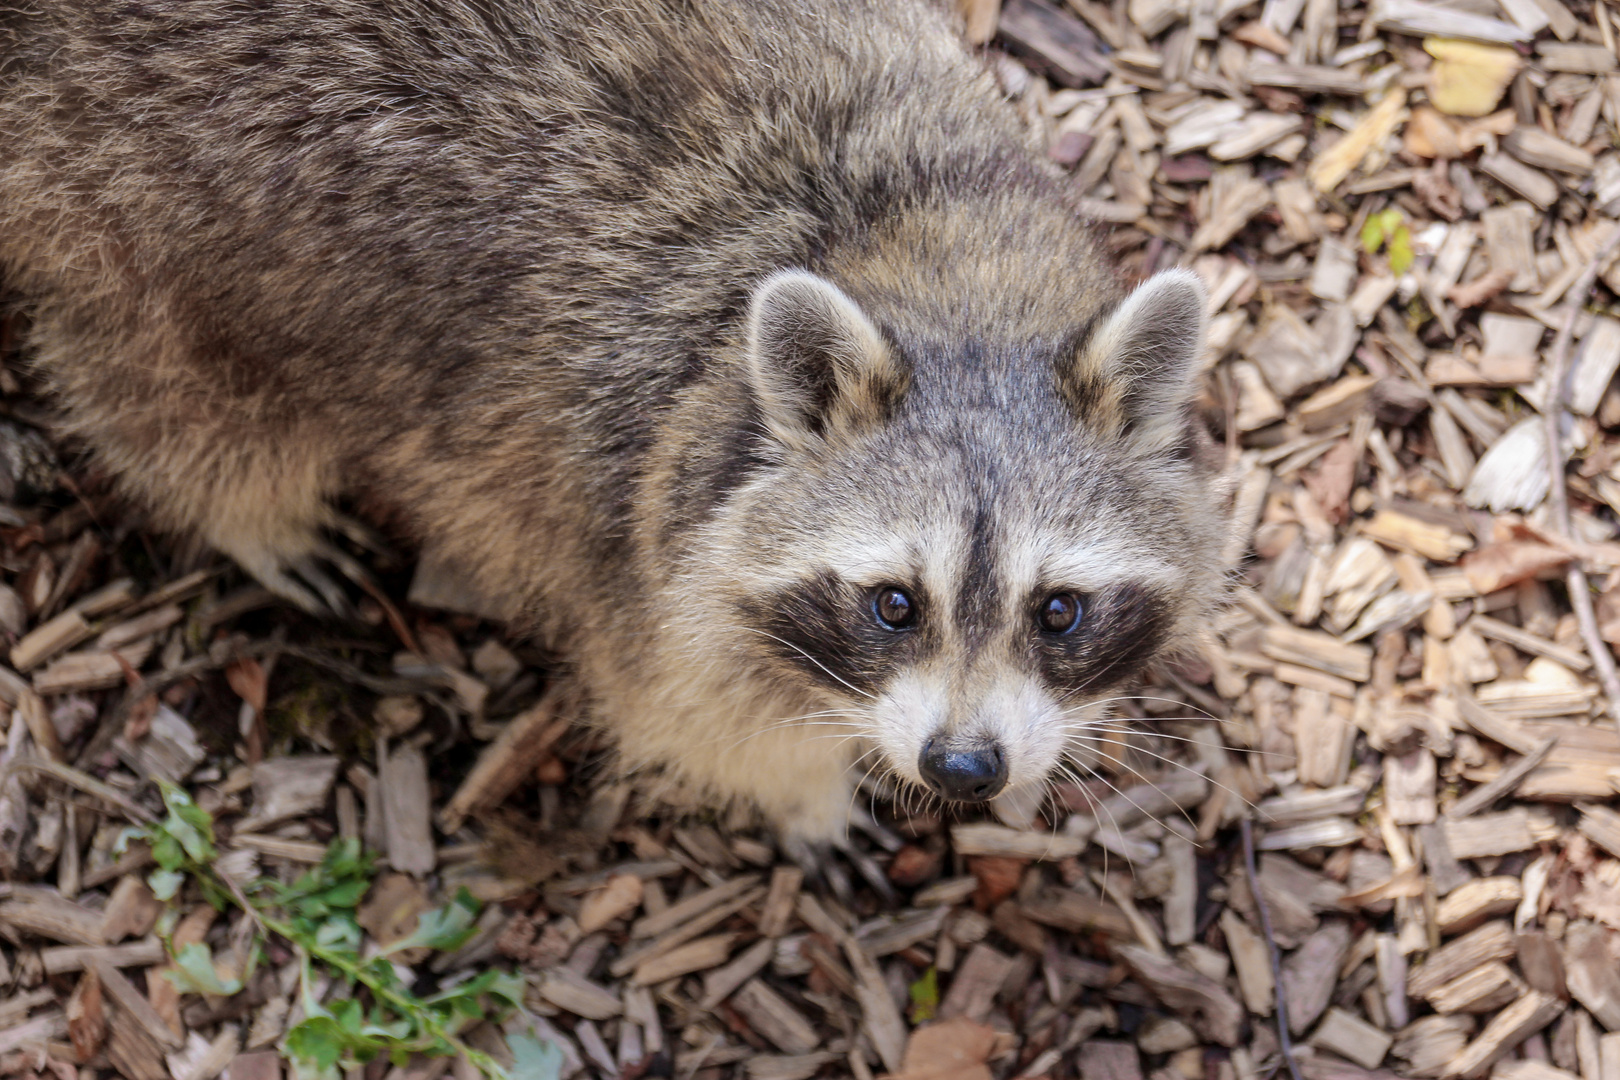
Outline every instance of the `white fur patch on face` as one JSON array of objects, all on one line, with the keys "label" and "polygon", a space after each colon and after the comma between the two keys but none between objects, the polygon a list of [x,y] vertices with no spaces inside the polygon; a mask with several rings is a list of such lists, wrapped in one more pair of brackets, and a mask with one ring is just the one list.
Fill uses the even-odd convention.
[{"label": "white fur patch on face", "polygon": [[923,785],[918,765],[924,746],[935,737],[962,737],[994,740],[1007,762],[1009,789],[1045,783],[1069,747],[1069,727],[1064,708],[1038,680],[1023,672],[1003,669],[980,693],[974,690],[976,680],[952,678],[948,665],[934,664],[904,672],[871,706],[873,739],[889,771],[911,784]]},{"label": "white fur patch on face", "polygon": [[1000,676],[979,702],[977,729],[996,740],[1007,763],[1009,789],[1045,782],[1062,757],[1066,744],[1059,708],[1052,695],[1038,680],[1023,673],[1008,671]]},{"label": "white fur patch on face", "polygon": [[1037,583],[1068,586],[1081,591],[1097,591],[1116,584],[1131,583],[1167,587],[1174,585],[1180,571],[1173,564],[1138,545],[1117,530],[1097,529],[1083,536],[1047,534],[1024,546],[1009,561],[1018,581],[1012,588],[1033,589]]},{"label": "white fur patch on face", "polygon": [[875,743],[887,769],[902,780],[917,786],[924,786],[918,766],[922,748],[943,726],[950,711],[950,688],[925,677],[922,671],[914,669],[897,677],[871,707]]}]

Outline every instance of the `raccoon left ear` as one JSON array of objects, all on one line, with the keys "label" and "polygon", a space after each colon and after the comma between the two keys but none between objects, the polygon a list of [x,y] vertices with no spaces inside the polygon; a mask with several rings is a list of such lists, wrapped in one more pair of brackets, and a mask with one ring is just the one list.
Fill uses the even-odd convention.
[{"label": "raccoon left ear", "polygon": [[845,292],[823,278],[802,270],[778,271],[759,286],[751,299],[747,322],[748,374],[769,431],[779,442],[793,449],[805,449],[822,439],[853,431],[884,419],[905,389],[907,375],[877,330]]},{"label": "raccoon left ear", "polygon": [[1058,380],[1075,414],[1092,426],[1112,431],[1138,451],[1153,455],[1183,444],[1189,420],[1187,412],[1195,392],[1195,378],[1205,339],[1207,299],[1201,280],[1192,272],[1178,269],[1158,273],[1133,291],[1089,337]]}]

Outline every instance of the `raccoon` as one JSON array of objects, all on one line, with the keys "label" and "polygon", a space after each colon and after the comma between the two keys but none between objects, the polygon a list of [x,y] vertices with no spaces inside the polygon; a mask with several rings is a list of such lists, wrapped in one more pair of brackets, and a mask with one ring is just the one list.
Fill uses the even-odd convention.
[{"label": "raccoon", "polygon": [[277,593],[315,611],[339,605],[334,504],[359,498],[508,611],[517,627],[554,650],[630,769],[659,770],[717,802],[752,804],[795,843],[836,843],[850,823],[853,784],[874,769],[950,801],[982,803],[1043,784],[1119,688],[1152,659],[1188,641],[1218,602],[1224,520],[1192,407],[1207,303],[1194,274],[1168,270],[1127,291],[1097,245],[1066,177],[1036,152],[985,62],[961,45],[948,17],[925,0],[17,0],[0,18],[0,273],[30,308],[32,360],[77,437],[161,527],[203,539]]}]

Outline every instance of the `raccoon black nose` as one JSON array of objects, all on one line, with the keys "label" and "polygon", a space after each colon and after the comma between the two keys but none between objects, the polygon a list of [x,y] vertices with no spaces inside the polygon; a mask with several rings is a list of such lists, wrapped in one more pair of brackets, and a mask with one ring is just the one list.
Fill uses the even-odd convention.
[{"label": "raccoon black nose", "polygon": [[967,802],[985,802],[997,795],[1007,783],[1007,770],[1005,758],[999,747],[993,744],[970,750],[955,750],[948,747],[942,739],[934,738],[925,745],[919,761],[919,770],[927,784],[936,794],[951,800]]}]

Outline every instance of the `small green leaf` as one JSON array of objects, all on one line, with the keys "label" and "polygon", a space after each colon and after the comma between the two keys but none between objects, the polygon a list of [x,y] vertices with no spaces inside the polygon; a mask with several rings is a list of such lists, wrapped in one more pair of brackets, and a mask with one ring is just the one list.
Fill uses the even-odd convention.
[{"label": "small green leaf", "polygon": [[383,950],[385,955],[412,948],[423,947],[445,951],[453,951],[471,938],[476,931],[475,923],[480,909],[479,902],[463,887],[451,903],[424,913],[419,918],[418,927],[413,933]]},{"label": "small green leaf", "polygon": [[157,900],[166,901],[174,898],[186,880],[186,875],[178,871],[159,869],[148,875],[147,882]]},{"label": "small green leaf", "polygon": [[931,965],[919,979],[909,985],[908,991],[912,1006],[912,1016],[914,1023],[922,1023],[933,1019],[940,1003],[937,970]]},{"label": "small green leaf", "polygon": [[337,1067],[343,1056],[347,1041],[334,1020],[327,1016],[310,1016],[291,1028],[284,1037],[282,1049],[294,1065],[299,1077],[311,1080],[327,1080],[341,1075]]},{"label": "small green leaf", "polygon": [[493,969],[480,978],[489,977],[489,984],[481,989],[509,1008],[521,1008],[524,1002],[525,980],[519,974]]},{"label": "small green leaf", "polygon": [[184,866],[186,859],[185,850],[177,839],[166,832],[159,831],[153,838],[151,848],[154,860],[163,870],[174,872]]},{"label": "small green leaf", "polygon": [[1380,215],[1370,215],[1363,225],[1360,234],[1360,242],[1365,252],[1370,255],[1376,254],[1383,244],[1384,236],[1382,219]]},{"label": "small green leaf", "polygon": [[310,899],[315,900],[329,908],[355,908],[370,886],[370,882],[363,878],[341,882],[323,891]]},{"label": "small green leaf", "polygon": [[357,951],[361,943],[362,935],[359,926],[352,918],[334,917],[321,923],[315,933],[315,942],[323,948],[344,950],[352,952]]},{"label": "small green leaf", "polygon": [[565,1059],[561,1049],[549,1041],[538,1040],[531,1032],[520,1032],[507,1035],[507,1044],[512,1053],[514,1061],[508,1072],[509,1080],[559,1080]]},{"label": "small green leaf", "polygon": [[350,1034],[358,1034],[364,1023],[364,1012],[360,1003],[350,998],[336,1002],[331,1008],[332,1016],[344,1032]]},{"label": "small green leaf", "polygon": [[242,983],[235,979],[221,980],[215,970],[210,949],[206,944],[192,943],[179,950],[174,957],[175,970],[164,972],[165,976],[182,992],[227,997],[238,993],[242,988]]},{"label": "small green leaf", "polygon": [[1411,267],[1415,259],[1410,231],[1403,222],[1389,237],[1388,246],[1388,254],[1391,271],[1397,276],[1405,274]]},{"label": "small green leaf", "polygon": [[154,856],[165,869],[178,869],[178,864],[172,865],[157,853],[157,848],[165,839],[176,843],[194,863],[203,864],[210,862],[215,854],[211,816],[195,804],[183,789],[167,781],[160,781],[160,790],[169,815],[155,829]]}]

